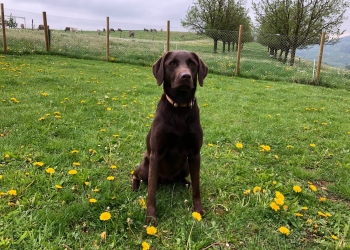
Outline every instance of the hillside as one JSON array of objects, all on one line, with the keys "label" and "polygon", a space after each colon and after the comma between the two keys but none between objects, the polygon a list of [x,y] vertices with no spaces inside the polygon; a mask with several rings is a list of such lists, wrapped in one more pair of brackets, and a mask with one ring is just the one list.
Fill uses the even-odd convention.
[{"label": "hillside", "polygon": [[[344,68],[348,65],[350,65],[350,36],[348,36],[340,39],[340,40],[337,44],[333,45],[325,45],[322,59],[323,63],[328,64],[328,65],[340,68]],[[314,45],[316,46],[309,47],[308,49],[298,50],[296,54],[300,57],[310,60],[317,60],[318,58],[319,50],[320,46],[318,45]]]}]

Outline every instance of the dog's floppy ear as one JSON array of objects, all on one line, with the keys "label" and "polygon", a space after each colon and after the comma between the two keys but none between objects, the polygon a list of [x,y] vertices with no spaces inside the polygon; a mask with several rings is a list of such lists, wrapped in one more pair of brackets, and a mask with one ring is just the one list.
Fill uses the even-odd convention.
[{"label": "dog's floppy ear", "polygon": [[198,63],[198,81],[200,86],[203,87],[204,78],[206,77],[208,72],[208,68],[207,66],[200,58],[196,53],[193,53],[197,59]]},{"label": "dog's floppy ear", "polygon": [[169,53],[164,53],[162,57],[157,60],[153,65],[152,68],[153,74],[157,81],[158,86],[161,85],[164,79],[164,64],[166,56]]}]

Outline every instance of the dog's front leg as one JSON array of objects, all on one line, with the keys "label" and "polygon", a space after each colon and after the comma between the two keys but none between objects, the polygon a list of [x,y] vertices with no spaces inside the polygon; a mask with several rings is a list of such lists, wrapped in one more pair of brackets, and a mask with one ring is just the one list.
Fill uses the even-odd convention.
[{"label": "dog's front leg", "polygon": [[192,194],[194,210],[202,215],[204,215],[205,211],[202,205],[200,191],[200,155],[199,153],[194,156],[190,157],[189,158],[189,164],[190,174],[192,185]]},{"label": "dog's front leg", "polygon": [[150,158],[150,162],[148,176],[148,191],[147,204],[146,219],[146,223],[147,225],[151,224],[153,225],[157,225],[156,210],[156,191],[158,180],[159,159],[154,153],[151,153]]}]

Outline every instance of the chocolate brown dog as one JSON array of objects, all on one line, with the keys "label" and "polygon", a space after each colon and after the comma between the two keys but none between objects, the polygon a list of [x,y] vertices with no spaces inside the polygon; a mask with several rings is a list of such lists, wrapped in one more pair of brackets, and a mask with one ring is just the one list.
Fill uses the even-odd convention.
[{"label": "chocolate brown dog", "polygon": [[154,119],[146,139],[147,150],[144,155],[143,160],[139,166],[134,172],[133,176],[132,189],[135,191],[139,189],[141,179],[148,182],[148,195],[147,200],[146,223],[157,225],[156,212],[156,191],[157,183],[171,183],[179,181],[190,184],[185,178],[190,174],[192,185],[192,192],[194,211],[198,212],[203,215],[204,211],[201,201],[200,190],[200,151],[203,141],[203,132],[200,124],[199,109],[195,98],[195,94],[198,80],[200,86],[203,86],[203,81],[208,72],[208,68],[196,53],[185,51],[172,51],[164,54],[152,67],[153,73],[159,86],[163,83],[163,88],[164,92],[158,105]]}]

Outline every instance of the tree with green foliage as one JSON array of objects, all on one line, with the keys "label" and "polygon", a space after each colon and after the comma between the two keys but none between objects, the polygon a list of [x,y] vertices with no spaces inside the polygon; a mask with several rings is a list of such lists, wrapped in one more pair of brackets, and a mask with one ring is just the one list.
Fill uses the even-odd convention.
[{"label": "tree with green foliage", "polygon": [[327,36],[326,40],[330,43],[336,43],[341,35],[346,31],[340,31],[340,26],[343,22],[346,9],[350,7],[350,2],[346,0],[264,0],[253,2],[253,9],[256,15],[256,20],[260,26],[259,34],[273,34],[282,36],[286,39],[282,43],[287,54],[290,49],[291,56],[290,65],[294,66],[295,55],[297,48],[304,48],[310,45],[319,43],[322,31],[326,32]]},{"label": "tree with green foliage", "polygon": [[17,23],[15,19],[12,15],[12,13],[7,21],[6,19],[5,22],[5,26],[8,26],[10,28],[16,28],[18,24]]},{"label": "tree with green foliage", "polygon": [[[227,43],[236,43],[236,39],[238,42],[238,37],[224,31],[238,31],[239,25],[243,25],[245,33],[251,33],[251,21],[248,15],[248,10],[244,6],[244,1],[224,0],[197,0],[188,10],[185,19],[181,20],[182,26],[186,28],[189,28],[201,34],[205,34],[213,39],[214,43],[214,53],[217,53],[217,44],[219,40],[222,40],[224,45]],[[246,40],[253,37],[251,36],[245,35]]]}]

